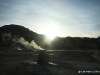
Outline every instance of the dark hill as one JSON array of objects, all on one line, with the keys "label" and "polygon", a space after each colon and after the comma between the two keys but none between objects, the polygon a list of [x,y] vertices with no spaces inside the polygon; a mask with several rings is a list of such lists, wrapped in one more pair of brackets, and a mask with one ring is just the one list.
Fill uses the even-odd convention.
[{"label": "dark hill", "polygon": [[7,25],[0,27],[0,44],[3,44],[1,43],[2,41],[2,34],[7,33],[12,33],[10,34],[14,36],[18,35],[19,37],[23,37],[25,40],[29,42],[30,43],[33,39],[36,43],[36,44],[45,49],[57,49],[55,50],[60,49],[65,49],[76,50],[74,49],[81,50],[93,50],[98,49],[99,51],[100,47],[100,37],[96,38],[84,37],[64,37],[60,38],[62,37],[57,37],[52,41],[49,43],[48,44],[46,40],[45,42],[45,36],[41,34],[37,34],[37,33],[30,30],[29,29],[19,25],[11,24],[9,25]]},{"label": "dark hill", "polygon": [[8,33],[9,32],[13,35],[19,35],[20,37],[24,37],[25,39],[26,40],[30,42],[30,41],[39,36],[40,35],[34,32],[29,30],[29,29],[19,25],[11,24],[12,25],[7,25],[0,27],[0,35],[4,33]]},{"label": "dark hill", "polygon": [[11,33],[11,35],[15,36],[13,35],[17,36],[16,35],[20,37],[22,37],[29,42],[31,42],[33,39],[39,46],[43,46],[44,44],[43,43],[43,39],[44,35],[40,34],[37,34],[37,33],[30,30],[29,29],[19,25],[11,24],[9,25],[5,25],[1,27],[0,28],[0,43],[2,40],[2,34],[7,33]]}]

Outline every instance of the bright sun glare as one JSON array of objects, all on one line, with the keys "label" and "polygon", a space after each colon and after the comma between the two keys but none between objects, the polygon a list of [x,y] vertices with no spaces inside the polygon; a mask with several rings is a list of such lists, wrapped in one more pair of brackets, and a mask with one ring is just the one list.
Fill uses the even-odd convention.
[{"label": "bright sun glare", "polygon": [[61,36],[61,32],[58,27],[57,27],[53,25],[54,26],[50,25],[45,27],[44,27],[42,31],[43,34],[47,36],[45,37],[50,40],[52,40],[57,36]]}]

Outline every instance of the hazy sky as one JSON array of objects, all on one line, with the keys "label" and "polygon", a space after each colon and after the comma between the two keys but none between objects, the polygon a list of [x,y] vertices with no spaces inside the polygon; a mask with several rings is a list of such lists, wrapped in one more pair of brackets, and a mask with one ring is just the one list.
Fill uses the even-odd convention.
[{"label": "hazy sky", "polygon": [[54,32],[54,28],[57,28],[58,32],[58,34],[56,30],[55,30],[58,36],[64,36],[81,37],[96,37],[100,36],[100,0],[0,0],[0,27],[7,24],[15,24],[22,25],[28,28],[33,31],[41,34],[44,29],[45,31],[46,26],[51,26],[51,29],[50,27],[49,32]]}]

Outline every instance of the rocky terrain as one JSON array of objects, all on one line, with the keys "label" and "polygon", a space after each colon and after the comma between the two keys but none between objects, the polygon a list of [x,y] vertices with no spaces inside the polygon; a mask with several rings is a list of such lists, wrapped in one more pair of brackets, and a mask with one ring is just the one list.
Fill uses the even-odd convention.
[{"label": "rocky terrain", "polygon": [[81,73],[78,71],[96,71],[96,70],[100,72],[100,62],[96,60],[89,56],[89,52],[87,55],[87,52],[54,52],[51,51],[47,53],[49,53],[49,65],[41,65],[37,64],[38,52],[28,52],[20,53],[22,52],[18,53],[0,53],[0,75],[99,75],[100,73]]}]

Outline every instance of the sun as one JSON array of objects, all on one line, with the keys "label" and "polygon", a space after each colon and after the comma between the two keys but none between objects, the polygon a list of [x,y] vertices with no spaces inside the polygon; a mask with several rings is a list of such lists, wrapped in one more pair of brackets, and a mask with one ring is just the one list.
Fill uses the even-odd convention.
[{"label": "sun", "polygon": [[44,32],[46,33],[44,33],[47,39],[51,40],[55,38],[56,36],[55,31],[54,33],[50,30],[46,31]]},{"label": "sun", "polygon": [[60,36],[61,34],[61,32],[57,26],[51,25],[47,25],[49,26],[44,27],[42,31],[42,35],[43,33],[45,35],[47,39],[52,40],[57,36]]}]

